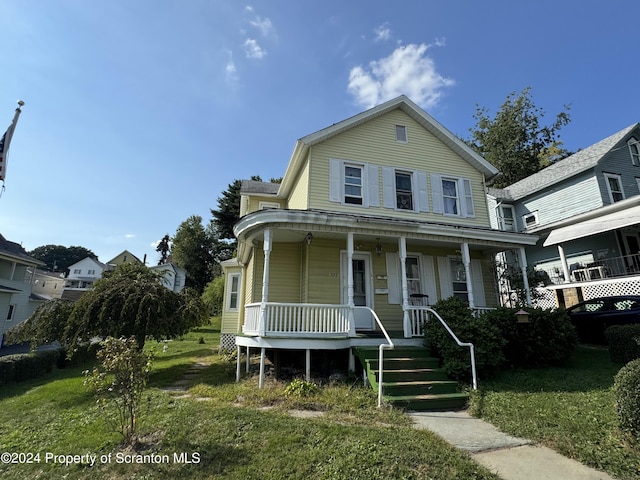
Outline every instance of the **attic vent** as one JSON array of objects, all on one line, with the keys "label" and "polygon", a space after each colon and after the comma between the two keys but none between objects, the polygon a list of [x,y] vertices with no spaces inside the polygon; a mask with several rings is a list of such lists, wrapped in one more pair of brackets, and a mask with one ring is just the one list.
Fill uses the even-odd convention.
[{"label": "attic vent", "polygon": [[397,125],[395,126],[396,130],[396,138],[398,142],[407,143],[408,139],[407,138],[407,127],[402,125]]}]

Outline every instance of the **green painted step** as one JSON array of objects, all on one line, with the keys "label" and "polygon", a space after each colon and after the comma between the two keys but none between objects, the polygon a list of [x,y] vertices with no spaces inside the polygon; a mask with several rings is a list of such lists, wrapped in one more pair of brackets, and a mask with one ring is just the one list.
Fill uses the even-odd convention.
[{"label": "green painted step", "polygon": [[416,395],[427,394],[434,395],[439,394],[458,393],[458,382],[449,380],[439,381],[413,381],[387,382],[386,379],[383,383],[383,392],[388,396],[397,396]]},{"label": "green painted step", "polygon": [[387,396],[383,396],[383,399],[395,406],[405,408],[408,410],[422,411],[437,410],[461,409],[466,406],[468,399],[468,395],[464,393],[452,393],[450,394],[428,395]]}]

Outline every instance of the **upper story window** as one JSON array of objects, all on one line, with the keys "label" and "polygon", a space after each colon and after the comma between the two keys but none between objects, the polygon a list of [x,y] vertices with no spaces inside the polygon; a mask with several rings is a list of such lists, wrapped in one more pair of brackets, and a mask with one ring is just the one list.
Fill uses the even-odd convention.
[{"label": "upper story window", "polygon": [[73,273],[76,274],[81,274],[81,269],[74,269]]},{"label": "upper story window", "polygon": [[640,142],[636,139],[632,137],[627,143],[628,144],[633,166],[640,166]]},{"label": "upper story window", "polygon": [[344,164],[344,203],[362,205],[363,203],[363,194],[362,190],[363,184],[363,167],[358,165],[354,165]]},{"label": "upper story window", "polygon": [[280,208],[280,204],[275,202],[271,202],[261,201],[259,203],[259,210],[270,209],[278,209]]},{"label": "upper story window", "polygon": [[472,182],[468,179],[433,174],[431,179],[434,209],[434,213],[442,213],[445,215],[467,217],[475,217],[475,211],[471,183]]},{"label": "upper story window", "polygon": [[88,270],[88,275],[93,275],[95,274],[95,270]]},{"label": "upper story window", "polygon": [[621,175],[611,174],[605,173],[604,175],[609,195],[610,201],[613,203],[624,199],[625,197],[624,192],[622,186]]},{"label": "upper story window", "polygon": [[8,321],[12,321],[14,317],[15,313],[16,305],[12,304],[9,304],[9,306],[6,320]]},{"label": "upper story window", "polygon": [[400,171],[396,171],[395,174],[396,200],[396,206],[398,209],[413,210],[413,198],[412,177],[411,173]]},{"label": "upper story window", "polygon": [[516,231],[515,218],[514,207],[511,205],[500,204],[497,209],[497,216],[499,229],[507,231]]},{"label": "upper story window", "polygon": [[408,141],[407,131],[407,127],[403,125],[397,125],[395,126],[396,130],[396,140],[401,143],[407,143]]},{"label": "upper story window", "polygon": [[365,207],[380,206],[379,179],[379,167],[375,165],[338,159],[330,159],[330,175],[329,195],[330,201],[341,203],[347,205],[357,205]]}]

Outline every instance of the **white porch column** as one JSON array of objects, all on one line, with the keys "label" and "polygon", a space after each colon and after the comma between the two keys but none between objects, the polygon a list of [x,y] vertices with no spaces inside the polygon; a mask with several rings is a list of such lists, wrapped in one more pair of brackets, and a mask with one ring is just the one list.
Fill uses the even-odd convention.
[{"label": "white porch column", "polygon": [[311,357],[310,353],[311,351],[310,349],[306,349],[305,368],[305,380],[309,382],[310,380],[311,382]]},{"label": "white porch column", "polygon": [[239,382],[241,375],[241,347],[239,344],[237,347],[237,359],[236,378],[236,382]]},{"label": "white porch column", "polygon": [[260,310],[259,333],[260,336],[264,336],[266,332],[266,304],[268,301],[269,275],[270,255],[272,246],[271,241],[271,233],[270,229],[265,229],[263,247],[265,257],[264,262],[261,304]]},{"label": "white porch column", "polygon": [[401,236],[398,240],[398,246],[401,271],[400,273],[401,277],[402,301],[403,311],[403,322],[404,338],[411,338],[411,329],[409,315],[409,297],[407,280],[406,269],[406,259],[407,255],[406,244],[406,238]]},{"label": "white porch column", "polygon": [[564,283],[570,283],[571,279],[570,276],[570,272],[567,260],[565,254],[563,246],[560,244],[558,244],[557,247],[561,261],[562,268],[564,279]]},{"label": "white porch column", "polygon": [[347,233],[347,302],[349,309],[349,337],[355,337],[356,333],[354,312],[353,310],[355,306],[354,299],[354,288],[353,265],[354,243],[354,237],[352,232]]},{"label": "white porch column", "polygon": [[259,377],[259,388],[261,389],[263,388],[264,380],[265,359],[265,348],[261,348],[260,364]]},{"label": "white porch column", "polygon": [[470,265],[471,265],[469,246],[468,242],[463,242],[461,251],[462,253],[462,258],[465,270],[466,282],[467,289],[468,295],[468,302],[471,309],[475,309],[475,301],[473,291],[473,284]]},{"label": "white porch column", "polygon": [[246,348],[246,372],[248,373],[250,370],[250,348],[248,345]]},{"label": "white porch column", "polygon": [[522,274],[523,278],[523,286],[525,291],[526,297],[526,302],[527,306],[531,306],[532,302],[530,288],[528,280],[527,271],[527,263],[525,249],[521,246],[518,251],[519,255],[519,261]]}]

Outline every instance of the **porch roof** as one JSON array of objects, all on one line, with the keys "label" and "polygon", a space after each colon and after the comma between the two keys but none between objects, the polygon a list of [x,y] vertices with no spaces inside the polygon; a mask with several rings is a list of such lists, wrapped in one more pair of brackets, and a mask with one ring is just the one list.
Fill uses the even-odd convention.
[{"label": "porch roof", "polygon": [[253,212],[241,218],[234,228],[234,233],[238,239],[239,261],[243,262],[247,260],[252,246],[256,246],[263,239],[263,233],[266,228],[273,228],[276,232],[275,241],[292,242],[302,242],[307,234],[341,237],[351,232],[359,236],[375,238],[397,238],[403,236],[407,238],[445,244],[466,242],[499,250],[504,250],[535,245],[539,237],[531,234],[501,231],[488,228],[377,216],[361,215],[315,210],[300,210],[272,209]]}]

